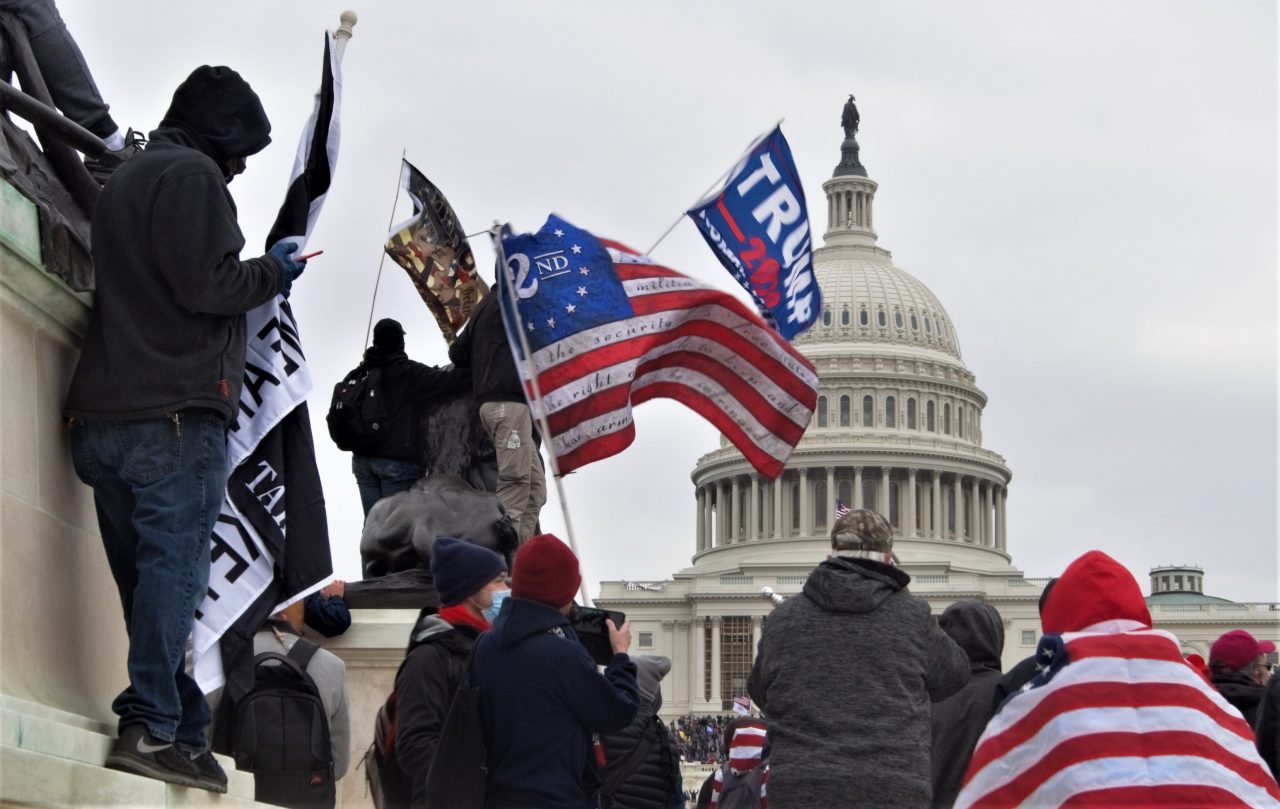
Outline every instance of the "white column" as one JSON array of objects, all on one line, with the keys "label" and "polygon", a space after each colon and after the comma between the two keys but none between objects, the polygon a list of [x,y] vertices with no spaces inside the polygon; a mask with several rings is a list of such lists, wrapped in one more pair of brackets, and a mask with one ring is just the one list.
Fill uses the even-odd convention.
[{"label": "white column", "polygon": [[908,468],[908,475],[906,505],[906,517],[903,523],[905,527],[904,536],[911,537],[916,536],[916,494],[917,472],[916,468]]},{"label": "white column", "polygon": [[1007,489],[1002,486],[997,492],[997,519],[998,523],[997,536],[997,547],[1003,551],[1007,551],[1007,520],[1006,511]]},{"label": "white column", "polygon": [[711,701],[714,710],[719,710],[722,701],[721,688],[721,636],[722,620],[721,616],[711,616],[711,639],[712,643],[711,650]]},{"label": "white column", "polygon": [[990,547],[994,547],[995,543],[994,539],[992,505],[993,507],[993,484],[988,482],[983,486],[982,513],[983,545]]},{"label": "white column", "polygon": [[730,528],[731,510],[729,500],[729,492],[727,482],[722,480],[717,483],[716,528],[717,547],[724,547],[730,540]]},{"label": "white column", "polygon": [[813,520],[812,515],[813,495],[808,476],[808,468],[802,467],[800,471],[799,499],[800,511],[800,535],[807,537],[813,535]]},{"label": "white column", "polygon": [[935,471],[932,476],[932,511],[933,527],[932,536],[939,539],[945,538],[945,523],[944,519],[945,513],[942,502],[941,472]]},{"label": "white column", "polygon": [[751,615],[752,633],[751,658],[754,663],[762,634],[762,627],[763,617],[760,615]]},{"label": "white column", "polygon": [[864,508],[863,499],[863,492],[862,467],[854,467],[853,499],[852,508],[857,509]]},{"label": "white column", "polygon": [[772,537],[775,539],[781,539],[783,535],[783,521],[782,517],[783,513],[782,502],[784,486],[783,482],[785,478],[785,471],[771,483],[772,491]]},{"label": "white column", "polygon": [[977,478],[973,478],[971,484],[970,509],[970,534],[969,541],[980,545],[982,541],[982,521],[979,514],[980,508],[980,482]]},{"label": "white column", "polygon": [[748,508],[748,540],[760,540],[760,517],[762,510],[760,506],[760,483],[758,474],[754,473],[751,476],[751,487]]},{"label": "white column", "polygon": [[961,475],[955,475],[953,481],[953,510],[955,521],[955,525],[952,537],[953,539],[960,540],[963,534],[963,514],[961,510],[963,506],[962,487]]},{"label": "white column", "polygon": [[704,550],[704,545],[706,537],[705,528],[705,516],[706,499],[704,489],[698,486],[696,496],[696,547],[698,551]]},{"label": "white column", "polygon": [[704,633],[706,618],[701,616],[694,616],[692,623],[691,632],[692,660],[689,668],[691,681],[690,696],[690,707],[692,711],[695,704],[703,703],[706,699],[704,687],[705,675],[705,637]]},{"label": "white column", "polygon": [[731,515],[729,523],[730,529],[729,543],[738,542],[742,534],[741,515],[741,488],[739,479],[736,475],[731,481]]},{"label": "white column", "polygon": [[878,500],[877,509],[886,520],[889,520],[890,512],[889,504],[890,490],[890,475],[891,469],[888,467],[881,467],[881,481],[878,494]]},{"label": "white column", "polygon": [[835,523],[835,501],[837,496],[835,478],[836,467],[828,467],[826,481],[826,501],[824,504],[824,511],[827,516],[826,523],[826,527],[828,534]]}]

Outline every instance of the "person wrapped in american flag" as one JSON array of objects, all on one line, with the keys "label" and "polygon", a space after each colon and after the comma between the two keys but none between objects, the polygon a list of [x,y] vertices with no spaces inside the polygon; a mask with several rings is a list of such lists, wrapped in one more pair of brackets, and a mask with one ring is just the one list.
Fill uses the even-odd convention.
[{"label": "person wrapped in american flag", "polygon": [[1153,628],[1139,585],[1129,571],[1103,552],[1091,550],[1072,563],[1058,580],[1042,611],[1043,636],[1037,652],[1042,668],[1024,689],[1011,695],[988,724],[976,747],[955,807],[1157,806],[1227,806],[1280,807],[1280,789],[1254,748],[1253,733],[1240,714],[1184,659],[1175,636]]}]

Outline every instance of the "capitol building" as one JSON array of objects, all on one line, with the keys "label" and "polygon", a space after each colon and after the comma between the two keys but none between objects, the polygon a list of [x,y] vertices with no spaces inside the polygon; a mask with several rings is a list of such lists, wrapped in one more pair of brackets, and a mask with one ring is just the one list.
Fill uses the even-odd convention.
[{"label": "capitol building", "polygon": [[[814,251],[814,268],[824,298],[820,321],[794,341],[815,366],[819,379],[817,407],[807,431],[777,481],[763,479],[726,439],[699,459],[691,475],[697,506],[692,534],[692,565],[664,581],[602,581],[597,606],[625,611],[632,622],[633,653],[670,656],[674,667],[664,681],[664,716],[728,712],[736,696],[744,695],[757,644],[772,604],[760,591],[768,587],[784,597],[798,593],[812,568],[828,555],[836,502],[885,514],[894,529],[894,552],[911,579],[911,592],[927,600],[936,616],[956,600],[975,599],[991,603],[1005,619],[1004,669],[1033,653],[1040,634],[1037,604],[1048,578],[1029,578],[1015,566],[1008,550],[1008,503],[1013,475],[1001,454],[983,445],[983,412],[988,399],[964,360],[956,327],[943,305],[922,281],[893,264],[891,253],[878,243],[873,203],[878,186],[861,163],[855,134],[843,139],[840,162],[823,186],[827,200],[824,245]],[[1149,604],[1155,626],[1177,634],[1185,651],[1206,655],[1214,638],[1239,626],[1262,638],[1280,640],[1280,612],[1275,604],[1240,604],[1204,595],[1204,571],[1197,567],[1163,565],[1152,569]]]}]

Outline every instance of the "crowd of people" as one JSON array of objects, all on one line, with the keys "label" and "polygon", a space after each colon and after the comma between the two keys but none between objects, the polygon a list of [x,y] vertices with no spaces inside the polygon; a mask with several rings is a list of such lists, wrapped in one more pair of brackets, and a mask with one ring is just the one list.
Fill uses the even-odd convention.
[{"label": "crowd of people", "polygon": [[[582,581],[577,559],[557,537],[536,532],[545,486],[536,440],[493,296],[484,299],[449,355],[480,403],[478,416],[498,455],[498,496],[522,539],[513,563],[465,538],[436,538],[430,563],[441,605],[418,616],[396,682],[398,732],[394,761],[410,783],[409,806],[514,809],[672,809],[679,806],[896,807],[1019,805],[1279,805],[1280,681],[1266,666],[1275,646],[1239,629],[1225,634],[1211,648],[1205,673],[1184,659],[1175,636],[1155,630],[1134,577],[1110,557],[1093,550],[1074,561],[1041,597],[1042,639],[1034,656],[1002,673],[1003,623],[991,605],[956,602],[936,620],[894,557],[891,529],[881,514],[858,508],[839,517],[831,531],[831,554],[769,618],[757,650],[747,689],[765,718],[686,716],[666,724],[659,719],[667,658],[631,656],[630,624],[607,624],[608,659],[601,668],[578,638],[568,616]],[[210,536],[227,481],[225,433],[235,414],[244,367],[245,311],[289,290],[306,267],[287,242],[260,257],[240,258],[245,245],[227,185],[270,140],[270,123],[255,91],[231,68],[203,66],[184,80],[146,150],[127,149],[104,104],[84,118],[116,149],[91,228],[98,291],[65,407],[74,467],[93,492],[106,555],[118,587],[128,635],[128,685],[112,705],[120,722],[106,766],[186,786],[225,793],[227,776],[208,748],[211,707],[183,664],[197,599],[208,585]],[[342,661],[302,638],[310,621],[328,635],[349,623],[339,585],[274,616],[253,637],[254,652],[307,674],[328,749],[319,789],[294,799],[274,779],[260,778],[258,796],[285,805],[333,805],[333,782],[347,770],[349,722]],[[395,432],[379,455],[353,460],[365,507],[405,484],[411,459],[412,432]],[[406,364],[400,324],[382,323],[366,361],[405,372],[407,389],[431,393],[466,382]],[[17,4],[42,10],[27,23],[51,38],[65,34],[51,1]],[[681,761],[718,765],[693,797],[681,785]],[[456,742],[468,709],[483,741],[481,758]]]}]

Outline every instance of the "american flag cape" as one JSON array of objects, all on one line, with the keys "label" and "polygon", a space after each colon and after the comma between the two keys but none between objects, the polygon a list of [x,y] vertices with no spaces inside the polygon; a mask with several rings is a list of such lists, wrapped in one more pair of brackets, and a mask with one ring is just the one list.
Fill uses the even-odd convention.
[{"label": "american flag cape", "polygon": [[[763,476],[776,479],[808,425],[816,402],[817,377],[812,364],[736,298],[653,262],[619,243],[601,240],[553,215],[537,234],[504,235],[498,243],[511,291],[499,291],[514,356],[524,358],[518,332],[527,340],[541,400],[534,398],[532,380],[524,379],[535,415],[547,419],[550,447],[561,475],[624,450],[635,439],[632,406],[660,396],[682,402],[716,426]],[[519,361],[522,376],[529,373],[526,362]]]},{"label": "american flag cape", "polygon": [[[310,594],[333,578],[324,502],[306,400],[313,387],[296,320],[288,302],[280,296],[246,314],[247,332],[245,375],[237,417],[228,434],[228,490],[211,538],[210,586],[197,609],[192,639],[193,676],[206,694],[228,682],[227,693],[234,698],[248,689],[252,675],[243,664],[252,658],[252,634],[271,613]],[[338,149],[341,86],[340,65],[332,49],[332,33],[326,32],[321,82],[312,113],[304,126],[285,199],[267,238],[267,250],[286,238],[298,244],[296,255],[303,253],[330,185]]]},{"label": "american flag cape", "polygon": [[1112,620],[1075,632],[1044,636],[1041,646],[1062,644],[1053,657],[1065,657],[1065,664],[1052,666],[1046,683],[1042,673],[1029,689],[1014,695],[990,721],[975,749],[956,807],[1035,807],[1149,805],[1188,807],[1209,806],[1280,807],[1280,790],[1257,753],[1252,732],[1237,710],[1183,660],[1176,637],[1131,620]]}]

